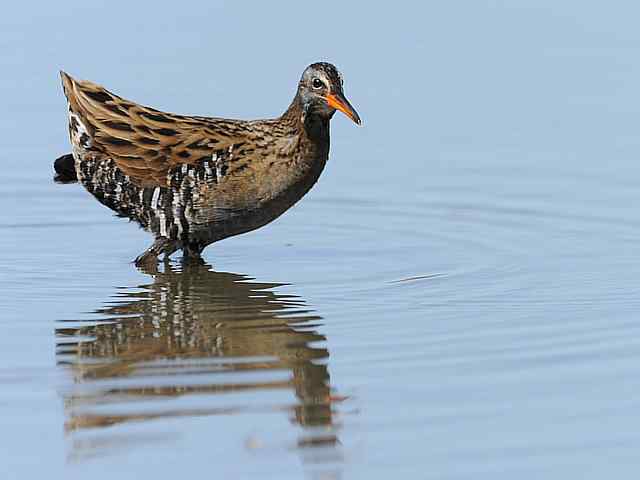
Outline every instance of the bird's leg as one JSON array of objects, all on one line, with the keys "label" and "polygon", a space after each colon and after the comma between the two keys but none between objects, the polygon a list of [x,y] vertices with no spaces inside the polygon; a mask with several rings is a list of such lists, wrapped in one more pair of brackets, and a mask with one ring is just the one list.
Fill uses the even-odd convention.
[{"label": "bird's leg", "polygon": [[166,257],[167,257],[177,250],[175,242],[163,237],[158,237],[152,245],[144,252],[135,259],[135,265],[139,267],[153,265],[157,264],[158,256],[164,252]]},{"label": "bird's leg", "polygon": [[201,252],[205,248],[196,243],[188,243],[183,246],[183,263],[203,264],[205,263],[201,256]]},{"label": "bird's leg", "polygon": [[175,242],[169,242],[171,243],[167,245],[163,251],[164,255],[164,262],[168,262],[170,258],[170,255],[174,253],[178,248]]}]

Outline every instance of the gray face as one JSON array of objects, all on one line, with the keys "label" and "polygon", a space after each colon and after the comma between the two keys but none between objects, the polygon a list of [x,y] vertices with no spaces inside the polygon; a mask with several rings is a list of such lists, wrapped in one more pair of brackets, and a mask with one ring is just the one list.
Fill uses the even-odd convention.
[{"label": "gray face", "polygon": [[311,65],[304,70],[300,83],[300,87],[305,87],[317,92],[321,91],[326,88],[325,92],[342,92],[343,79],[342,76],[335,66],[329,63],[319,62]]},{"label": "gray face", "polygon": [[298,89],[298,94],[302,101],[302,104],[305,114],[315,114],[327,118],[331,118],[337,109],[343,112],[356,123],[360,125],[360,118],[356,112],[346,99],[343,92],[343,78],[339,71],[331,64],[323,62],[313,64],[306,68],[301,77]]},{"label": "gray face", "polygon": [[329,106],[326,99],[328,94],[337,93],[342,93],[342,77],[334,65],[327,63],[315,63],[307,67],[303,73],[299,85],[299,94],[303,101],[303,105],[308,111],[326,116],[330,118],[335,112],[335,108]]}]

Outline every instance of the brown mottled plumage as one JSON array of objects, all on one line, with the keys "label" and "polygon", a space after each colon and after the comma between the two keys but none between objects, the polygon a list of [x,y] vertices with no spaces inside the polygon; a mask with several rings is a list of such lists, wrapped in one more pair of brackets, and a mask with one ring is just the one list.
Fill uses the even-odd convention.
[{"label": "brown mottled plumage", "polygon": [[136,221],[155,236],[156,242],[135,260],[137,264],[155,262],[161,253],[168,255],[181,248],[187,257],[200,258],[201,251],[210,243],[260,227],[278,217],[304,195],[317,180],[328,158],[329,146],[329,122],[337,108],[360,125],[360,118],[343,95],[341,75],[332,64],[316,63],[308,67],[302,75],[295,98],[285,113],[277,119],[248,121],[170,114],[130,102],[91,82],[75,80],[65,73],[61,73],[64,91],[69,103],[69,129],[73,153],[56,160],[57,180],[64,182],[77,179],[101,202],[121,215]]}]

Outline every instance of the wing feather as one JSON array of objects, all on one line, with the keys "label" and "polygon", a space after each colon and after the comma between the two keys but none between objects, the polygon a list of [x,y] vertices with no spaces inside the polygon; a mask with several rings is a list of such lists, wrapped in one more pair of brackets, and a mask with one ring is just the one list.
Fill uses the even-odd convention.
[{"label": "wing feather", "polygon": [[241,137],[241,121],[201,117],[191,117],[163,112],[128,101],[92,82],[76,80],[61,71],[63,88],[69,104],[71,138],[75,151],[88,151],[97,152],[114,161],[119,168],[135,182],[142,186],[166,186],[169,171],[180,164],[193,164],[216,150],[229,147]]}]

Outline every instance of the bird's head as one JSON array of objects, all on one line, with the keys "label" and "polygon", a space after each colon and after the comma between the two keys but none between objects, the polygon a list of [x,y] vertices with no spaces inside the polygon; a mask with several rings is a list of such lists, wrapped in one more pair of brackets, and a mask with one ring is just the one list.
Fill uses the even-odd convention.
[{"label": "bird's head", "polygon": [[331,64],[323,62],[319,62],[308,66],[303,73],[298,86],[298,95],[301,100],[303,109],[305,115],[314,114],[329,118],[331,118],[337,109],[342,112],[357,124],[361,125],[360,117],[356,111],[345,97],[343,91],[343,78],[337,68]]}]

